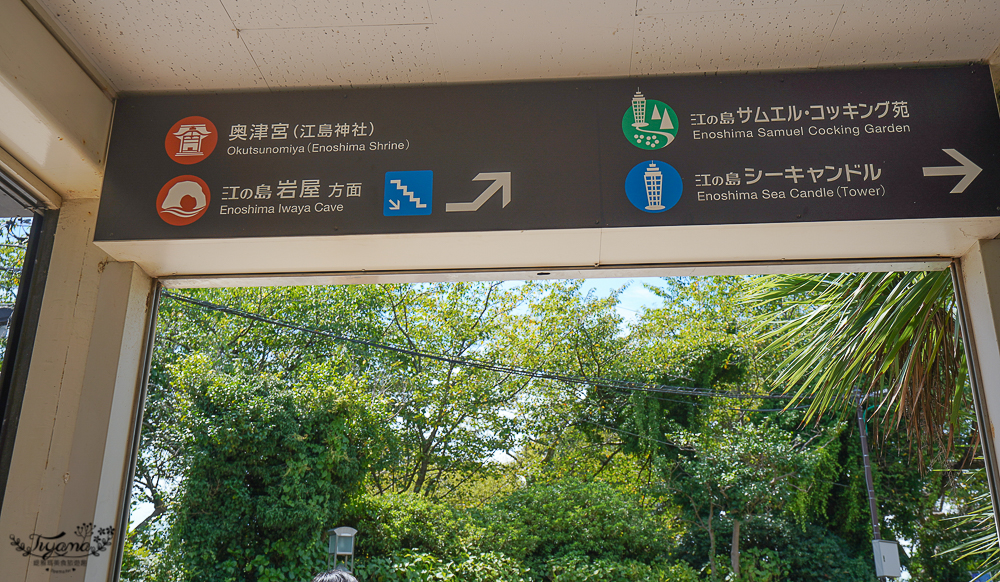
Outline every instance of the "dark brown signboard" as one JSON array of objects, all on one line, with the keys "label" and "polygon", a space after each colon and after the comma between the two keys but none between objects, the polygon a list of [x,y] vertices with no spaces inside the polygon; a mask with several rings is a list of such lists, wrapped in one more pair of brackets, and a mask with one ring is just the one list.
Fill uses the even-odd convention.
[{"label": "dark brown signboard", "polygon": [[702,76],[392,88],[124,97],[117,105],[96,234],[96,240],[141,240],[593,228],[999,216],[1000,212],[1000,123],[988,66],[946,68]]}]

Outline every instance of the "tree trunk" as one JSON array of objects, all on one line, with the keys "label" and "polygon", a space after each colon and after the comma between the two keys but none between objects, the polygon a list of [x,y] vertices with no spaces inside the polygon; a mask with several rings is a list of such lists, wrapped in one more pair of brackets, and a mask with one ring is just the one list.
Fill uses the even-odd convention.
[{"label": "tree trunk", "polygon": [[712,525],[714,509],[710,505],[710,509],[708,519],[708,531],[710,542],[710,551],[709,555],[710,569],[710,576],[713,581],[718,580],[718,571],[715,558],[716,550],[716,541]]},{"label": "tree trunk", "polygon": [[414,484],[413,493],[419,495],[424,485],[430,463],[430,454],[435,444],[436,436],[440,427],[435,426],[431,433],[424,441],[421,447],[421,456],[418,465],[416,479],[416,483]]},{"label": "tree trunk", "polygon": [[740,527],[741,523],[739,520],[733,519],[733,527],[731,553],[731,563],[734,580],[738,580],[740,576],[739,544],[740,538]]}]

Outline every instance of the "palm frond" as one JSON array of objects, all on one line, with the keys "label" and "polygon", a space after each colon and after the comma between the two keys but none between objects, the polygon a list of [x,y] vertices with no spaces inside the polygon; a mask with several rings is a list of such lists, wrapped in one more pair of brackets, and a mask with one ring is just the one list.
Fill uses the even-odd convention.
[{"label": "palm frond", "polygon": [[[961,506],[962,514],[947,518],[951,523],[948,528],[965,532],[965,539],[959,544],[940,552],[941,555],[954,554],[956,560],[977,559],[979,569],[992,570],[1000,566],[1000,542],[997,531],[995,515],[990,494],[987,490],[969,497]],[[966,483],[977,483],[982,489],[985,479],[985,468],[979,467],[968,472]]]},{"label": "palm frond", "polygon": [[757,302],[770,308],[754,322],[766,345],[765,353],[785,356],[771,377],[777,389],[794,396],[792,402],[809,398],[807,422],[829,413],[849,410],[852,390],[857,387],[877,401],[878,430],[885,432],[905,425],[911,445],[922,451],[928,445],[946,456],[951,452],[962,413],[969,405],[965,362],[960,340],[949,271],[932,272],[777,275],[756,278],[744,300]]}]

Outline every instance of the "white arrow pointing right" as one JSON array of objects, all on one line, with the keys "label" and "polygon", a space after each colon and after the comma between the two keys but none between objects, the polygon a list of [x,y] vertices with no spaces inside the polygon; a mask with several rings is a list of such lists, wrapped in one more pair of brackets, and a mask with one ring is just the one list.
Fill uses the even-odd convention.
[{"label": "white arrow pointing right", "polygon": [[923,167],[923,176],[964,176],[950,192],[953,193],[962,193],[980,173],[983,170],[977,165],[954,149],[944,149],[942,150],[961,164],[961,166]]}]

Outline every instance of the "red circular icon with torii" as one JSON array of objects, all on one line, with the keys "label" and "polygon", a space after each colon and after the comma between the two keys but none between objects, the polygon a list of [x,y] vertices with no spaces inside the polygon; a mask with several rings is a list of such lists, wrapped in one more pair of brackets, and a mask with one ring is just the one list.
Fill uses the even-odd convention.
[{"label": "red circular icon with torii", "polygon": [[157,197],[156,210],[161,219],[167,223],[176,226],[183,226],[191,224],[201,218],[206,212],[210,199],[210,193],[208,185],[201,179],[192,175],[182,175],[171,180],[162,187]]},{"label": "red circular icon with torii", "polygon": [[188,165],[197,163],[207,158],[215,148],[218,140],[218,133],[214,124],[208,118],[197,116],[191,116],[182,119],[173,125],[167,133],[165,140],[165,146],[166,152],[171,159],[178,163]]}]

